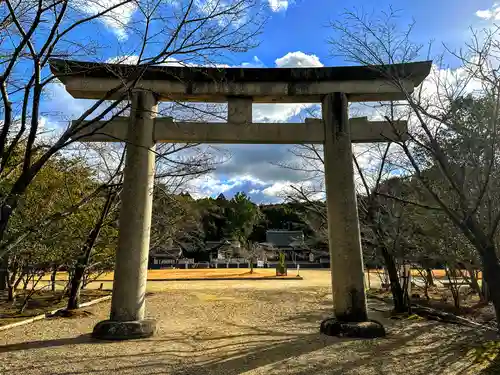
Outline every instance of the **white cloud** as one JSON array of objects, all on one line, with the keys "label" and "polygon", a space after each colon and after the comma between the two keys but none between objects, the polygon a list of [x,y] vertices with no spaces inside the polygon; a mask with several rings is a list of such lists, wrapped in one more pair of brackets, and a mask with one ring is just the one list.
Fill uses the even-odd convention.
[{"label": "white cloud", "polygon": [[138,55],[120,55],[122,56],[118,56],[110,58],[105,61],[106,63],[115,64],[121,64],[134,65],[138,63]]},{"label": "white cloud", "polygon": [[121,42],[128,38],[126,28],[137,8],[137,4],[135,1],[131,1],[125,4],[118,6],[123,0],[75,0],[75,8],[90,15],[95,15],[111,8],[117,6],[117,7],[107,13],[103,16],[99,17],[99,20],[115,33],[117,37]]},{"label": "white cloud", "polygon": [[64,85],[60,81],[56,79],[44,87],[44,99],[41,105],[41,113],[48,118],[51,123],[57,124],[61,127],[66,127],[71,119],[78,118],[90,105],[94,101],[73,98],[66,90]]},{"label": "white cloud", "polygon": [[317,56],[313,54],[309,55],[304,53],[305,52],[298,51],[294,52],[290,52],[284,56],[275,60],[276,67],[284,68],[297,67],[323,67],[324,65]]},{"label": "white cloud", "polygon": [[324,199],[324,193],[321,188],[321,186],[319,190],[313,181],[306,180],[298,182],[294,181],[277,181],[265,189],[262,190],[262,193],[269,197],[281,199],[285,198],[289,195],[292,195],[296,193],[296,191],[292,186],[296,188],[302,187],[306,191],[310,191],[309,199],[315,200]]},{"label": "white cloud", "polygon": [[[484,82],[480,79],[473,76],[474,66],[463,66],[453,69],[438,66],[434,64],[428,76],[424,81],[419,89],[416,90],[415,94],[420,94],[423,101],[430,106],[430,110],[442,111],[445,107],[449,105],[451,99],[468,94],[474,94],[480,92],[484,92]],[[475,64],[476,58],[472,57],[470,60]]]},{"label": "white cloud", "polygon": [[276,197],[280,197],[283,193],[289,192],[291,193],[293,189],[290,186],[295,184],[289,181],[277,181],[279,182],[275,182],[270,186],[262,190],[262,194],[263,193],[268,196]]},{"label": "white cloud", "polygon": [[265,64],[256,56],[254,56],[251,62],[243,62],[241,65],[241,67],[248,68],[264,68],[265,66]]},{"label": "white cloud", "polygon": [[[311,107],[311,104],[278,103],[273,104],[257,104],[253,106],[253,120],[256,122],[284,122],[290,118],[299,114],[301,110]],[[306,67],[320,67],[324,66],[316,55],[312,54],[310,55],[300,51],[291,52],[275,60],[276,67],[281,68]],[[261,62],[257,57],[253,57],[255,62]]]},{"label": "white cloud", "polygon": [[499,3],[495,3],[491,8],[483,10],[479,10],[475,13],[477,17],[487,20],[500,20],[500,5]]},{"label": "white cloud", "polygon": [[288,0],[268,0],[269,8],[270,6],[271,11],[276,12],[283,12],[287,10],[288,8],[289,3]]},{"label": "white cloud", "polygon": [[290,117],[298,115],[302,108],[309,106],[305,104],[281,103],[276,103],[274,104],[257,104],[253,105],[253,122],[284,122],[290,118]]},{"label": "white cloud", "polygon": [[[312,54],[307,54],[301,51],[294,52],[290,52],[283,56],[275,60],[275,66],[279,68],[289,68],[298,67],[302,68],[309,67],[323,67],[324,65],[316,55]],[[250,62],[244,62],[239,65],[235,65],[231,66],[226,64],[202,64],[205,66],[227,68],[233,67],[256,68],[264,68],[267,66],[255,55]],[[138,60],[138,55],[119,55],[121,56],[112,57],[105,61],[108,63],[131,64],[136,64]],[[183,62],[173,57],[169,57],[165,60],[157,65],[187,66],[201,66],[198,64]]]},{"label": "white cloud", "polygon": [[[221,193],[223,193],[240,188],[244,191],[243,186],[250,185],[265,186],[265,183],[250,175],[238,175],[225,180],[218,178],[213,174],[209,174],[192,180],[188,183],[188,189],[194,198],[210,197],[210,196],[214,197]],[[259,189],[252,189],[251,192],[259,191]]]}]

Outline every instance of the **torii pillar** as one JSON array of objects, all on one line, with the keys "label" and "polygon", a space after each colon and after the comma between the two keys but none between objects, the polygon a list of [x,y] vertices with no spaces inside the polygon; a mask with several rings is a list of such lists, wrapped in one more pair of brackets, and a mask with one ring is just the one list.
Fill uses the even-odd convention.
[{"label": "torii pillar", "polygon": [[110,319],[100,322],[94,327],[93,336],[102,339],[123,339],[144,338],[153,335],[156,329],[156,324],[154,320],[145,318],[145,300],[148,266],[150,234],[155,167],[155,155],[154,122],[157,111],[157,101],[153,93],[146,91],[135,91],[132,96],[132,107],[128,126],[123,188],[121,195],[121,204],[119,226],[119,235],[114,276],[111,306]]},{"label": "torii pillar", "polygon": [[322,114],[325,134],[324,143],[324,166],[328,227],[328,237],[334,309],[335,317],[323,321],[320,328],[320,332],[331,335],[342,335],[360,337],[380,337],[385,336],[385,330],[380,323],[368,320],[365,288],[364,281],[364,271],[359,221],[358,217],[356,192],[354,180],[351,133],[348,115],[348,103],[347,96],[343,93],[337,92],[325,95],[322,101]]}]

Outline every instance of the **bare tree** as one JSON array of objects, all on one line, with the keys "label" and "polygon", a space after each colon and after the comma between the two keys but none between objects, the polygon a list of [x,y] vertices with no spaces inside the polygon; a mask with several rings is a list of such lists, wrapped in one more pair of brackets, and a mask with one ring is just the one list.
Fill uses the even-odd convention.
[{"label": "bare tree", "polygon": [[[437,59],[429,79],[412,95],[403,88],[401,79],[391,69],[379,68],[405,95],[406,103],[398,103],[398,111],[386,114],[389,122],[400,116],[408,118],[410,124],[409,139],[399,139],[397,143],[406,157],[406,170],[420,185],[425,194],[420,198],[434,203],[473,246],[481,260],[484,278],[490,287],[492,300],[500,329],[500,265],[497,253],[498,226],[500,222],[499,195],[497,187],[499,182],[498,136],[500,87],[498,72],[500,45],[498,41],[498,27],[472,32],[472,39],[460,52],[445,50],[446,57],[455,59],[460,65],[458,69],[450,69],[442,64],[442,58]],[[331,41],[335,53],[343,56],[350,61],[367,65],[409,62],[418,57],[421,46],[411,42],[412,24],[405,30],[401,30],[396,22],[397,14],[393,12],[385,13],[382,19],[370,17],[362,13],[348,12],[344,21],[331,24],[337,36]]]},{"label": "bare tree", "polygon": [[[75,134],[96,121],[109,120],[128,112],[130,104],[130,93],[140,80],[143,73],[148,66],[176,61],[182,64],[210,64],[220,59],[223,54],[243,51],[255,45],[255,38],[259,32],[262,21],[256,0],[245,0],[200,2],[193,0],[179,1],[174,7],[169,1],[153,0],[128,0],[108,2],[93,0],[29,0],[23,1],[5,0],[0,6],[0,25],[1,29],[0,66],[1,121],[0,138],[0,181],[7,175],[16,174],[16,179],[9,190],[0,199],[0,242],[4,238],[12,213],[17,209],[19,200],[40,170],[51,157],[78,139]],[[41,135],[42,125],[42,106],[44,96],[57,81],[48,68],[51,58],[69,58],[94,59],[106,46],[100,43],[99,35],[78,38],[78,29],[102,21],[118,30],[120,36],[127,34],[133,35],[141,43],[123,43],[118,39],[116,45],[117,54],[125,56],[127,62],[133,62],[137,68],[123,76],[120,66],[110,67],[110,74],[120,78],[122,83],[109,91],[85,110],[72,127],[68,127],[55,141],[47,144]],[[2,256],[2,271],[8,268],[9,258],[5,251]],[[5,289],[6,279],[4,271],[0,278],[0,289]],[[137,15],[137,20],[132,21],[131,13]],[[123,14],[129,15],[124,21]]]},{"label": "bare tree", "polygon": [[[362,235],[365,253],[375,249],[376,258],[381,259],[388,273],[395,311],[400,312],[408,311],[408,297],[404,293],[398,272],[399,265],[404,257],[402,236],[403,214],[402,206],[383,197],[379,194],[384,191],[392,190],[390,181],[391,173],[395,168],[389,156],[393,145],[389,143],[385,145],[377,144],[370,144],[355,147],[354,160],[358,191],[358,205]],[[290,163],[282,166],[303,172],[308,178],[303,186],[291,186],[291,191],[286,195],[289,200],[301,202],[306,205],[308,212],[304,220],[314,229],[317,237],[324,242],[328,242],[326,208],[323,202],[324,186],[323,151],[321,146],[315,145],[300,145],[291,150],[297,161],[292,164]]]},{"label": "bare tree", "polygon": [[[161,156],[157,161],[155,178],[157,183],[155,187],[152,235],[152,248],[156,247],[159,243],[187,236],[187,232],[198,224],[195,213],[189,202],[180,202],[183,198],[176,195],[179,189],[184,187],[187,181],[211,170],[216,160],[211,153],[207,153],[197,149],[197,145],[165,144],[158,148],[156,152]],[[72,263],[70,269],[69,292],[67,310],[79,309],[80,299],[80,292],[90,274],[108,271],[110,262],[103,262],[102,253],[110,246],[99,246],[101,241],[109,241],[109,233],[103,240],[100,235],[108,226],[117,231],[116,222],[123,180],[123,169],[125,150],[124,145],[117,145],[111,148],[107,144],[81,144],[79,148],[83,153],[85,160],[94,160],[93,168],[101,174],[105,181],[99,186],[101,193],[98,197],[101,201],[97,214],[88,234],[84,237],[80,249],[75,252],[76,261]],[[193,154],[182,157],[183,152],[194,150]],[[93,259],[98,258],[97,264]],[[108,255],[113,256],[114,251]]]}]

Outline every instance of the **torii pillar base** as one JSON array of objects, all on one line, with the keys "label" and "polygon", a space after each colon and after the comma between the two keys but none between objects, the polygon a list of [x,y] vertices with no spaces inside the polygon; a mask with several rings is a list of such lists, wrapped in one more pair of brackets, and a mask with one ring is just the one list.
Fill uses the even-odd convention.
[{"label": "torii pillar base", "polygon": [[369,320],[361,322],[343,322],[335,318],[329,318],[321,321],[320,333],[331,336],[359,338],[365,338],[367,339],[385,337],[386,333],[382,324],[374,320]]},{"label": "torii pillar base", "polygon": [[98,323],[94,328],[92,335],[95,338],[103,340],[123,340],[147,338],[153,336],[156,331],[156,321],[152,319],[145,319],[138,321],[119,321],[105,320]]},{"label": "torii pillar base", "polygon": [[322,101],[322,114],[325,132],[324,151],[325,180],[328,226],[328,231],[334,311],[334,317],[321,322],[320,332],[329,335],[368,338],[385,336],[385,331],[382,324],[368,320],[366,296],[364,281],[364,270],[354,177],[350,131],[348,116],[348,102],[345,93],[332,93],[325,96]]},{"label": "torii pillar base", "polygon": [[154,119],[157,111],[157,101],[152,93],[139,91],[133,94],[132,107],[127,136],[126,156],[120,214],[118,248],[117,246],[110,319],[97,324],[94,328],[93,337],[108,340],[119,340],[143,338],[151,336],[155,333],[156,323],[152,320],[145,318],[145,301],[147,278],[154,179],[155,165]]}]

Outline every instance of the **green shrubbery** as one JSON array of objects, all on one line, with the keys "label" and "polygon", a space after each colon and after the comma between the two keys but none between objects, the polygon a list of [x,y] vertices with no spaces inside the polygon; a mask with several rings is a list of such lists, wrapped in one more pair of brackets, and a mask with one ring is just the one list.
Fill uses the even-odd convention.
[{"label": "green shrubbery", "polygon": [[276,274],[277,276],[282,275],[286,275],[287,273],[287,269],[285,259],[285,254],[281,252],[280,251],[279,258],[279,262],[276,268]]}]

